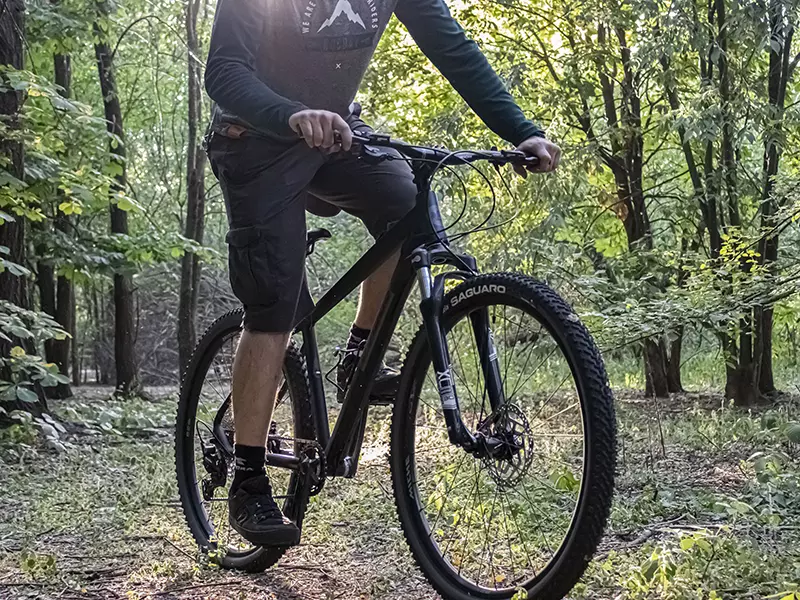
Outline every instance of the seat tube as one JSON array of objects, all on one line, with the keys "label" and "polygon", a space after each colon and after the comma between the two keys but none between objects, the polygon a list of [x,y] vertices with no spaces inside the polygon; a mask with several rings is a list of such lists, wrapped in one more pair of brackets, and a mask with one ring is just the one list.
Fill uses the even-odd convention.
[{"label": "seat tube", "polygon": [[311,406],[318,442],[323,448],[327,446],[330,436],[330,429],[319,358],[315,333],[313,325],[309,325],[301,330],[303,338],[303,351],[305,356],[308,376]]}]

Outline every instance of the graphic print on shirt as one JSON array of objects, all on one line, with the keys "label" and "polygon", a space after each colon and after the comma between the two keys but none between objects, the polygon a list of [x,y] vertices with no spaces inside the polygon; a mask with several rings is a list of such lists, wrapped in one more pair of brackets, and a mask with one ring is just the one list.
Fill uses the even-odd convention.
[{"label": "graphic print on shirt", "polygon": [[306,48],[313,51],[336,52],[359,49],[372,46],[379,27],[379,17],[378,0],[308,0],[302,16],[301,31],[305,39]]}]

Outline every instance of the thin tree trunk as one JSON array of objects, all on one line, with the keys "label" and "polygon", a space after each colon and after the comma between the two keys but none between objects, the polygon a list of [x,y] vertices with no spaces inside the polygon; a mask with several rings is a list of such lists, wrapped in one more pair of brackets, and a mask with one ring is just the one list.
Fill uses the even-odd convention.
[{"label": "thin tree trunk", "polygon": [[[652,230],[644,196],[643,173],[643,137],[641,127],[641,102],[638,89],[638,73],[633,62],[625,30],[618,26],[613,30],[618,43],[623,74],[620,84],[621,101],[619,105],[619,125],[616,116],[616,106],[612,104],[614,100],[612,79],[603,74],[601,82],[604,92],[604,104],[609,125],[616,125],[623,141],[615,150],[615,154],[621,158],[612,168],[617,184],[618,196],[628,209],[624,221],[630,251],[653,249]],[[666,345],[662,339],[653,338],[645,341],[643,359],[645,371],[646,393],[658,397],[669,396],[668,367]],[[605,26],[599,29],[605,33]]]},{"label": "thin tree trunk", "polygon": [[[134,350],[134,306],[132,277],[126,273],[115,273],[114,278],[114,329],[115,333],[114,350],[117,394],[128,395],[136,391],[139,385]],[[96,37],[95,52],[108,132],[114,136],[110,145],[110,152],[112,160],[117,163],[121,171],[115,178],[116,182],[115,192],[123,191],[127,188],[126,171],[126,151],[124,143],[124,130],[121,109],[113,67],[111,50],[101,27],[95,21],[94,32]],[[110,208],[111,233],[127,235],[128,231],[127,212],[119,208],[117,204],[112,202]],[[105,18],[110,12],[108,5],[104,0],[96,3],[99,16]]]},{"label": "thin tree trunk", "polygon": [[70,352],[71,367],[72,385],[76,387],[80,386],[83,382],[82,371],[83,370],[82,357],[78,340],[76,307],[77,299],[77,290],[76,285],[72,285],[70,289],[71,293],[70,308],[70,329],[73,333],[70,342],[71,347]]},{"label": "thin tree trunk", "polygon": [[[709,23],[716,26],[716,37],[714,42],[718,51],[718,87],[721,108],[722,132],[720,148],[720,176],[715,189],[719,192],[720,207],[725,204],[727,209],[728,227],[738,228],[742,225],[739,207],[734,140],[734,118],[732,106],[728,50],[728,26],[726,11],[726,0],[713,0],[713,7],[709,13]],[[726,395],[734,400],[737,405],[744,406],[754,403],[758,397],[758,370],[754,366],[753,321],[752,312],[748,312],[739,319],[739,338],[738,349],[732,338],[727,336],[729,363],[726,373]],[[720,210],[720,220],[725,211]],[[712,177],[717,180],[716,172]],[[742,269],[747,268],[743,262]]]},{"label": "thin tree trunk", "polygon": [[[6,0],[0,13],[0,64],[21,70],[24,66],[25,6],[23,0]],[[26,262],[26,230],[25,217],[18,217],[13,221],[7,221],[0,225],[0,245],[9,248],[8,260],[24,266]],[[26,278],[13,275],[6,269],[0,275],[0,299],[7,301],[27,309],[31,309],[31,297],[29,293]],[[7,162],[3,167],[10,175],[21,181],[24,180],[24,148],[20,141],[0,138],[0,154]],[[19,115],[23,100],[21,92],[12,91],[0,93],[0,115],[6,118],[8,126],[12,128],[19,128]],[[5,408],[19,408],[38,415],[47,411],[47,405],[40,387],[36,392],[40,399],[34,403],[13,402]],[[28,341],[16,340],[10,342],[0,337],[0,356],[8,358],[12,345],[21,345],[30,353],[36,351]],[[0,373],[0,378],[9,379],[9,372]]]},{"label": "thin tree trunk", "polygon": [[[70,366],[70,359],[71,339],[75,334],[73,319],[74,308],[73,303],[72,281],[60,274],[56,281],[55,304],[54,318],[71,337],[61,340],[52,340],[50,361],[55,363],[62,374],[68,375]],[[71,59],[69,55],[58,54],[54,56],[54,69],[55,83],[61,87],[60,94],[67,99],[71,96]],[[71,235],[72,231],[69,216],[64,214],[56,207],[54,222],[55,229],[63,235]],[[68,383],[58,385],[49,391],[50,397],[61,398],[67,398],[73,394]]]},{"label": "thin tree trunk", "polygon": [[[763,164],[763,184],[761,200],[761,229],[766,234],[759,246],[762,264],[770,271],[774,271],[776,262],[778,258],[779,238],[777,234],[767,235],[775,226],[778,212],[783,202],[774,197],[774,188],[775,178],[778,173],[781,154],[781,144],[785,97],[790,76],[791,48],[794,30],[782,0],[770,0],[770,22],[771,38],[769,46],[768,95],[771,109],[768,122],[772,124],[766,131]],[[759,336],[757,341],[761,348],[760,361],[760,376],[758,380],[758,389],[763,395],[775,392],[772,345],[773,325],[773,308],[765,307],[761,312],[761,317],[758,329]]]},{"label": "thin tree trunk", "polygon": [[646,384],[646,395],[650,396],[663,397],[669,396],[669,386],[664,344],[661,340],[651,338],[645,340],[644,351],[645,378]]},{"label": "thin tree trunk", "polygon": [[677,328],[675,336],[670,343],[669,356],[667,367],[667,378],[668,388],[670,393],[680,393],[684,391],[682,384],[681,373],[682,347],[684,332],[684,328],[682,325]]},{"label": "thin tree trunk", "polygon": [[[40,255],[40,259],[37,262],[36,282],[39,290],[39,304],[40,310],[55,319],[56,305],[56,290],[53,265],[45,260],[42,260],[43,248],[37,244],[36,253]],[[54,340],[46,340],[44,344],[45,358],[48,363],[54,362],[53,344]],[[40,235],[45,234],[46,230],[40,227],[39,230]]]},{"label": "thin tree trunk", "polygon": [[[187,210],[184,236],[202,244],[204,228],[204,183],[205,155],[198,141],[198,125],[202,109],[202,97],[200,65],[199,61],[200,51],[197,33],[197,18],[200,5],[200,0],[187,0],[186,13],[188,80],[188,129],[187,152]],[[192,252],[186,252],[182,258],[178,318],[178,344],[180,368],[182,372],[188,364],[196,339],[195,323],[201,265],[198,256]]]}]

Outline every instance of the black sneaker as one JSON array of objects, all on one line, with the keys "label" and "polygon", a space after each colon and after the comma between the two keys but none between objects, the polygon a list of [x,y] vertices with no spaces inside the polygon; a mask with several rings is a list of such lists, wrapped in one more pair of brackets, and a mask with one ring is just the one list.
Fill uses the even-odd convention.
[{"label": "black sneaker", "polygon": [[289,546],[298,545],[300,538],[300,529],[291,521],[284,516],[274,500],[270,483],[267,475],[259,475],[243,482],[234,494],[230,495],[228,501],[230,525],[244,538],[255,545],[264,546]]},{"label": "black sneaker", "polygon": [[[375,378],[370,395],[370,405],[392,405],[399,387],[400,371],[383,364]],[[342,350],[343,356],[337,368],[337,398],[339,403],[343,402],[348,387],[355,371],[356,366],[366,344],[365,339],[357,346]]]}]

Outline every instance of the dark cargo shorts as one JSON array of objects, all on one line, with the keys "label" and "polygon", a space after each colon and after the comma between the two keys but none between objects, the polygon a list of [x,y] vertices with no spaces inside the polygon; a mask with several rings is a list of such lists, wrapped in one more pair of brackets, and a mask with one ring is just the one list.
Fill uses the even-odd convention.
[{"label": "dark cargo shorts", "polygon": [[[289,332],[312,306],[305,283],[306,207],[316,214],[332,215],[342,210],[359,218],[376,239],[414,207],[416,188],[410,168],[404,161],[385,161],[377,165],[366,165],[351,154],[326,155],[318,149],[310,149],[304,141],[279,141],[248,134],[236,139],[213,132],[208,141],[207,150],[212,168],[221,185],[230,228],[226,239],[229,251],[229,274],[233,291],[245,309],[244,325],[247,330],[266,332]],[[371,131],[355,114],[347,121],[354,131]]]}]

